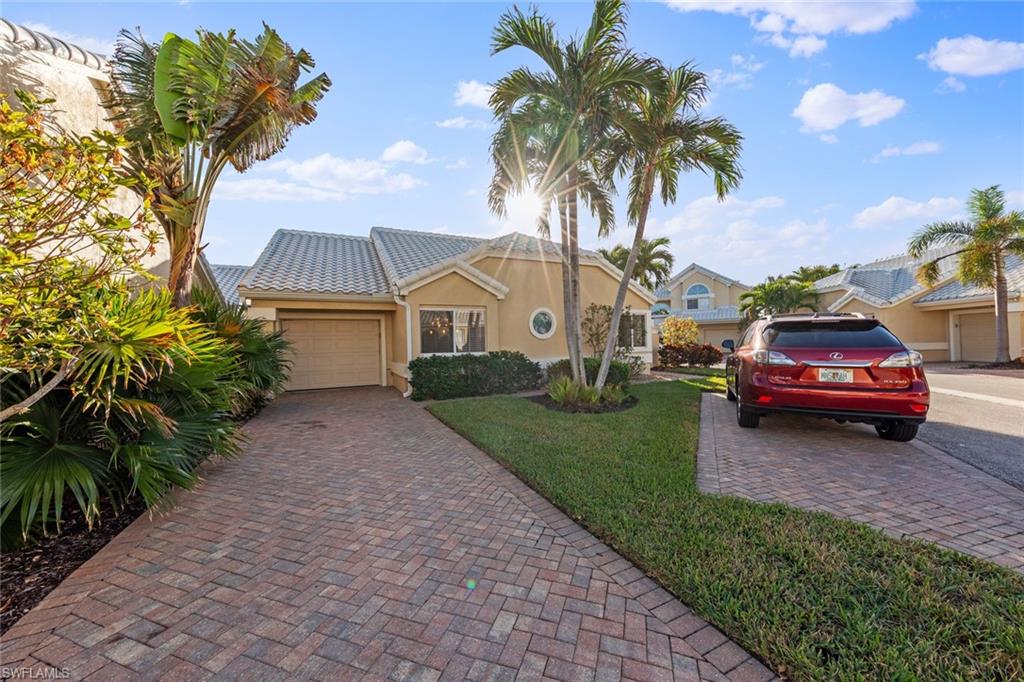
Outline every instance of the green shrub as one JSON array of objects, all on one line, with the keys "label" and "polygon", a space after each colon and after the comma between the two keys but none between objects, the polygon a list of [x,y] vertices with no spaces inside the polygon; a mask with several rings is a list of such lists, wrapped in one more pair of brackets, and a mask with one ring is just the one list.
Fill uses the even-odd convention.
[{"label": "green shrub", "polygon": [[617,406],[622,404],[625,400],[627,395],[624,389],[620,386],[612,384],[609,384],[603,387],[601,395],[601,401],[609,405]]},{"label": "green shrub", "polygon": [[425,356],[414,359],[409,365],[414,400],[445,399],[525,391],[535,389],[541,384],[542,376],[540,366],[518,351],[495,351],[484,354],[466,354]]},{"label": "green shrub", "polygon": [[579,404],[591,406],[598,404],[601,398],[601,395],[594,386],[587,385],[589,386],[579,386],[577,399]]},{"label": "green shrub", "polygon": [[[229,456],[237,454],[241,435],[231,414],[238,391],[230,379],[237,371],[237,357],[232,345],[217,336],[209,326],[192,319],[190,310],[172,308],[170,292],[147,290],[139,293],[108,295],[96,340],[81,351],[79,361],[65,382],[23,413],[0,424],[0,475],[4,481],[0,497],[0,521],[5,539],[49,532],[51,524],[59,530],[65,500],[73,499],[91,525],[97,516],[101,497],[109,498],[116,506],[128,496],[138,493],[150,507],[157,504],[172,484],[189,488],[196,482],[195,467],[210,454]],[[0,388],[3,405],[16,403],[48,378],[22,374],[5,375]]]},{"label": "green shrub", "polygon": [[563,376],[552,379],[548,385],[548,396],[554,401],[565,407],[575,404],[578,400],[580,385],[568,377]]},{"label": "green shrub", "polygon": [[[633,375],[633,369],[629,363],[613,359],[610,365],[606,383],[620,385],[627,388]],[[571,370],[568,359],[562,359],[548,365],[547,372],[549,379],[572,376]],[[588,384],[594,384],[599,371],[601,362],[600,358],[587,357],[584,361]]]},{"label": "green shrub", "polygon": [[679,367],[684,365],[693,366],[707,367],[721,362],[724,356],[719,348],[710,344],[687,344],[679,346],[665,345],[659,351],[659,359],[661,366],[669,368]]},{"label": "green shrub", "polygon": [[225,341],[232,349],[234,358],[233,369],[224,379],[229,382],[234,393],[232,415],[238,419],[250,417],[260,410],[265,404],[282,392],[288,379],[291,362],[287,353],[291,344],[284,339],[282,332],[267,331],[260,320],[246,318],[244,306],[227,304],[206,291],[196,289],[192,295],[194,311],[193,317],[211,327],[218,337]]}]

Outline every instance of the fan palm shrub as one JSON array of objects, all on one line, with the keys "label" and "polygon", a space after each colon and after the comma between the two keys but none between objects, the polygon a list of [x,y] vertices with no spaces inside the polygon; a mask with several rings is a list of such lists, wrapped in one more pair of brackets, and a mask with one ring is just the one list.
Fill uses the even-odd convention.
[{"label": "fan palm shrub", "polygon": [[230,346],[234,360],[231,374],[224,378],[229,381],[232,393],[232,413],[235,418],[249,417],[261,409],[266,403],[284,390],[291,366],[290,353],[291,344],[283,338],[283,333],[266,330],[260,320],[246,318],[244,306],[225,302],[208,292],[198,289],[193,291],[193,318],[209,325],[216,335]]},{"label": "fan palm shrub", "polygon": [[[11,527],[18,529],[21,538],[59,526],[68,500],[77,505],[90,526],[97,518],[101,496],[116,505],[130,495],[139,494],[150,508],[157,504],[172,485],[190,488],[196,481],[195,467],[209,455],[233,456],[239,451],[240,431],[231,416],[237,394],[230,379],[238,371],[234,348],[207,325],[194,319],[190,310],[175,308],[168,290],[146,290],[135,294],[117,293],[109,296],[94,339],[82,350],[79,361],[60,385],[21,414],[0,424],[0,518],[4,538],[15,536]],[[6,375],[0,385],[0,404],[18,400],[44,378],[19,373]],[[83,296],[105,296],[102,291]]]}]

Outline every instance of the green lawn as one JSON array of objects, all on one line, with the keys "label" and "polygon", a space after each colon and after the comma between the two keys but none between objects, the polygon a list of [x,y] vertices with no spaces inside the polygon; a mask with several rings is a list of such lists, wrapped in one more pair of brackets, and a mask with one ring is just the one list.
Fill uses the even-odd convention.
[{"label": "green lawn", "polygon": [[695,375],[721,377],[725,377],[725,369],[717,367],[680,367],[676,368],[659,368],[659,371],[663,371],[688,375]]},{"label": "green lawn", "polygon": [[722,385],[718,379],[696,381],[649,383],[631,389],[641,402],[629,411],[594,415],[559,413],[522,398],[501,396],[436,403],[428,407],[437,417],[481,447],[609,544],[641,566],[688,605],[788,678],[817,680],[1020,679],[1024,676],[1024,579],[997,566],[922,542],[896,541],[867,526],[777,504],[765,504],[699,493],[694,482],[700,391]]}]

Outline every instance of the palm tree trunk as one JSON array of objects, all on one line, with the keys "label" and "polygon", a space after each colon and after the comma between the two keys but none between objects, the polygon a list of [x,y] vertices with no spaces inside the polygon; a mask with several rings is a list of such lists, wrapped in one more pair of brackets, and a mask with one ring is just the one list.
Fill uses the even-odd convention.
[{"label": "palm tree trunk", "polygon": [[643,206],[637,222],[633,244],[625,263],[613,307],[610,326],[606,341],[599,371],[595,383],[595,388],[600,392],[604,387],[616,346],[619,327],[621,321],[625,300],[629,286],[643,242],[647,217],[653,193],[654,181],[654,174],[648,169],[648,175],[644,183]]},{"label": "palm tree trunk", "polygon": [[585,354],[581,329],[582,313],[580,290],[580,260],[578,230],[578,193],[575,188],[579,182],[574,168],[569,175],[569,182],[572,190],[568,198],[570,254],[570,272],[572,284],[571,290],[573,298],[573,314],[574,334],[576,345],[576,355],[581,384],[586,385],[587,381],[585,366]]},{"label": "palm tree trunk", "polygon": [[197,249],[197,242],[194,230],[188,228],[185,238],[185,244],[181,245],[180,249],[172,249],[170,269],[168,276],[168,287],[172,294],[172,302],[175,307],[182,308],[191,304],[191,295],[193,275]]},{"label": "palm tree trunk", "polygon": [[580,382],[578,357],[577,353],[578,345],[574,336],[578,330],[578,326],[575,322],[572,289],[572,280],[570,270],[570,245],[569,230],[568,201],[565,196],[560,194],[557,199],[561,238],[561,264],[563,291],[563,308],[566,340],[572,377],[575,382]]},{"label": "palm tree trunk", "polygon": [[997,254],[995,261],[995,312],[996,334],[996,354],[995,363],[1005,363],[1010,361],[1009,346],[1008,305],[1008,297],[1004,258],[1002,254]]}]

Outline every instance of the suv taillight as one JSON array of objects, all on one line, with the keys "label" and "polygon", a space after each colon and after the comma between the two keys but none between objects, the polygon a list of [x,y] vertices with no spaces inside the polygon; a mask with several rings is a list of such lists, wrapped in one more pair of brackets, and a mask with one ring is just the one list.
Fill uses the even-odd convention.
[{"label": "suv taillight", "polygon": [[754,353],[754,360],[759,364],[765,365],[786,366],[796,366],[796,362],[783,353],[777,351],[765,350],[759,350]]},{"label": "suv taillight", "polygon": [[891,368],[910,367],[921,367],[923,363],[923,356],[919,352],[912,350],[907,350],[895,353],[891,355],[879,364],[879,367]]}]

